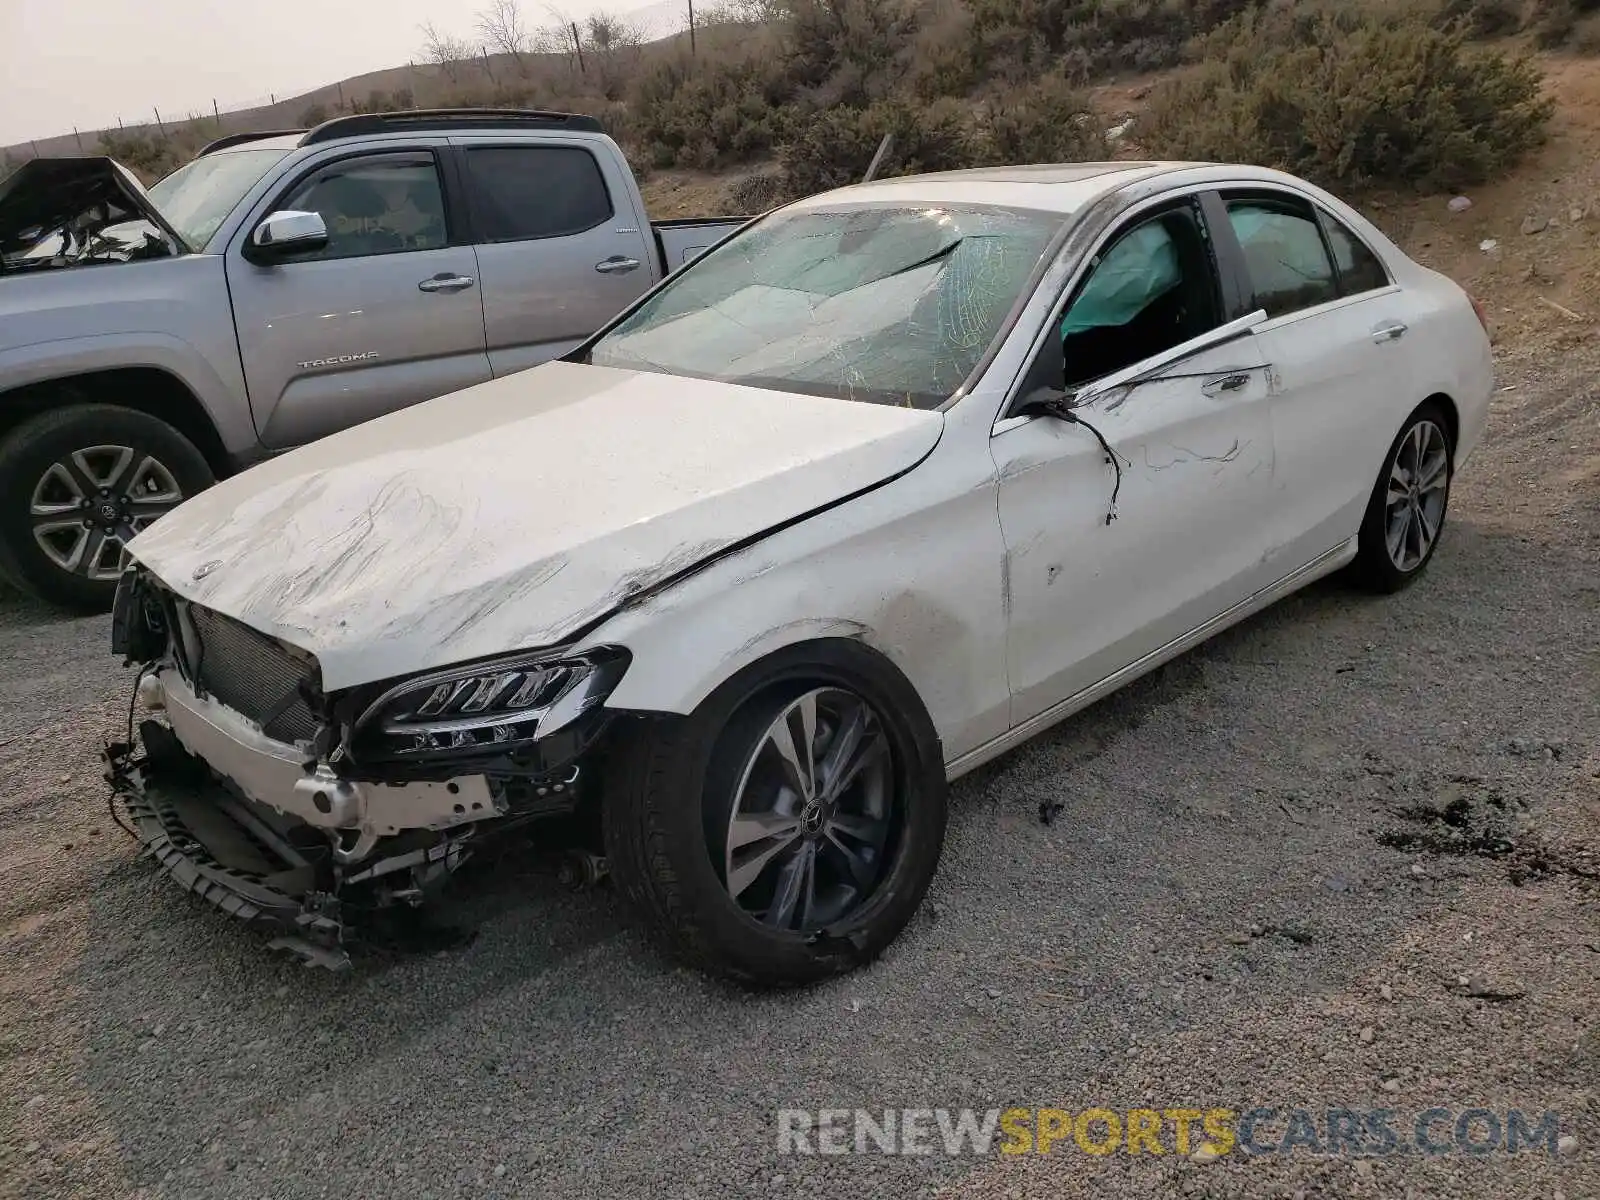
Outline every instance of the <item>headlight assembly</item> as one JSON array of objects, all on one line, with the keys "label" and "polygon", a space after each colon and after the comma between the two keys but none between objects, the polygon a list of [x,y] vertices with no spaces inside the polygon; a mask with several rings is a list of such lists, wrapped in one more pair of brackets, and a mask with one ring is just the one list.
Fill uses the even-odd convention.
[{"label": "headlight assembly", "polygon": [[393,687],[368,706],[355,723],[350,744],[357,762],[424,763],[503,756],[515,758],[601,704],[619,683],[630,659],[626,651],[608,647],[571,655],[520,656],[421,676]]}]

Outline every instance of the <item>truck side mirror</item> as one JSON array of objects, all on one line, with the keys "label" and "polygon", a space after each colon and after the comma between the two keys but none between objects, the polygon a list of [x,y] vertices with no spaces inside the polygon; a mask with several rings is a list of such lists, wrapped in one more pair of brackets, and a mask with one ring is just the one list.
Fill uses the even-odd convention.
[{"label": "truck side mirror", "polygon": [[250,236],[250,245],[255,257],[262,259],[275,259],[296,253],[321,249],[328,244],[328,232],[322,216],[316,212],[283,210],[272,213],[263,219]]}]

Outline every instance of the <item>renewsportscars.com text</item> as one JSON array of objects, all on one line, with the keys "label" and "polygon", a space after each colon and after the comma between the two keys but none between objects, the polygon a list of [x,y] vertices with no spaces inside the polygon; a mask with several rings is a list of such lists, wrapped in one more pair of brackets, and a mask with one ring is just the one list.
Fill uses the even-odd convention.
[{"label": "renewsportscars.com text", "polygon": [[779,1153],[835,1156],[863,1154],[975,1156],[1066,1153],[1152,1155],[1254,1156],[1293,1154],[1367,1156],[1556,1152],[1561,1128],[1558,1112],[1436,1107],[1405,1115],[1396,1110],[1335,1107],[1320,1109],[1266,1105],[1246,1109],[1173,1107],[1118,1110],[1041,1108],[780,1109],[776,1115]]}]

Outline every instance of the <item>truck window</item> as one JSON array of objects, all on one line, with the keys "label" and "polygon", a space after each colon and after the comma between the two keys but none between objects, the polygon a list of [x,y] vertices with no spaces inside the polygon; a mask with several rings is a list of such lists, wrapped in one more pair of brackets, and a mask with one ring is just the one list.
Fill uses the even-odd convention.
[{"label": "truck window", "polygon": [[328,227],[329,241],[325,249],[298,259],[333,259],[436,249],[447,246],[448,237],[440,179],[431,155],[385,155],[354,158],[334,164],[306,179],[278,208],[319,212]]},{"label": "truck window", "polygon": [[572,147],[539,146],[504,146],[467,149],[466,160],[478,241],[491,243],[570,236],[590,230],[610,220],[615,211],[598,162],[588,150]]}]

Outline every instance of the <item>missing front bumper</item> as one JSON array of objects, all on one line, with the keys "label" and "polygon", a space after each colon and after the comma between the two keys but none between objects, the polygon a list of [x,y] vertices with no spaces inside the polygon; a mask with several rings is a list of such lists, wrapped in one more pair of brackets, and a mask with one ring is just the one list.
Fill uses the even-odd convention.
[{"label": "missing front bumper", "polygon": [[326,853],[320,862],[315,846],[296,846],[293,829],[230,792],[158,722],[145,721],[140,730],[146,753],[138,758],[126,743],[109,747],[104,754],[107,780],[129,815],[135,835],[147,853],[176,884],[249,927],[276,934],[271,947],[293,952],[312,964],[341,970],[350,964],[344,945],[345,928]]}]

